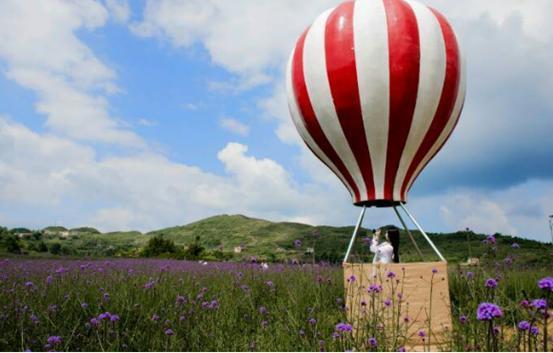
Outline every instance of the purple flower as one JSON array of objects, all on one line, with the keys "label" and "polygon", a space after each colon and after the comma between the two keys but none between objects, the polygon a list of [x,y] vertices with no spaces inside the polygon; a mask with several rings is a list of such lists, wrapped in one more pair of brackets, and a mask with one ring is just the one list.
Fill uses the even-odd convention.
[{"label": "purple flower", "polygon": [[301,337],[305,336],[305,331],[304,329],[300,329],[298,333],[300,337],[301,335]]},{"label": "purple flower", "polygon": [[493,278],[489,278],[485,281],[485,285],[487,288],[494,289],[498,286],[497,280]]},{"label": "purple flower", "polygon": [[258,312],[262,315],[266,315],[267,314],[267,310],[266,307],[262,306],[260,306],[258,310],[260,311]]},{"label": "purple flower", "polygon": [[53,281],[53,277],[50,275],[48,275],[46,279],[47,286],[48,284],[49,286],[52,282]]},{"label": "purple flower", "polygon": [[491,244],[492,245],[496,244],[496,239],[494,235],[489,235],[484,242],[487,244]]},{"label": "purple flower", "polygon": [[395,278],[396,276],[396,274],[394,272],[390,271],[388,272],[387,273],[387,277],[391,279]]},{"label": "purple flower", "polygon": [[389,299],[385,299],[383,302],[386,307],[390,307],[392,303],[392,301],[388,298]]},{"label": "purple flower", "polygon": [[466,274],[466,278],[469,280],[472,280],[474,277],[474,273],[470,271],[469,270]]},{"label": "purple flower", "polygon": [[356,281],[356,279],[355,275],[351,275],[347,280],[347,282],[352,283]]},{"label": "purple flower", "polygon": [[117,315],[111,315],[110,317],[110,321],[112,322],[116,322],[120,320],[120,317]]},{"label": "purple flower", "polygon": [[523,300],[518,304],[522,307],[526,309],[530,308],[531,306],[531,305],[529,301],[524,299],[525,300]]},{"label": "purple flower", "polygon": [[439,271],[435,268],[433,268],[432,271],[433,274],[437,274],[438,272]]},{"label": "purple flower", "polygon": [[151,318],[151,320],[155,322],[159,321],[160,317],[156,314],[153,314]]},{"label": "purple flower", "polygon": [[38,325],[40,322],[38,318],[35,314],[31,314],[29,318],[33,324]]},{"label": "purple flower", "polygon": [[370,337],[372,338],[369,338],[368,342],[370,346],[374,348],[375,347],[377,347],[378,343],[375,337]]},{"label": "purple flower", "polygon": [[516,243],[514,243],[511,245],[512,249],[519,249],[520,247],[520,245],[519,244],[515,242]]},{"label": "purple flower", "polygon": [[185,320],[187,318],[183,315],[182,314],[179,318],[180,323],[181,322]]},{"label": "purple flower", "polygon": [[548,277],[541,279],[538,283],[539,288],[543,290],[548,291],[553,293],[553,277]]},{"label": "purple flower", "polygon": [[418,336],[422,338],[425,338],[426,336],[426,332],[424,330],[420,330],[418,333]]},{"label": "purple flower", "polygon": [[380,293],[382,290],[382,286],[377,284],[371,284],[368,289],[367,291],[370,293]]},{"label": "purple flower", "polygon": [[527,321],[520,321],[518,324],[518,329],[522,331],[526,331],[530,329],[530,323]]},{"label": "purple flower", "polygon": [[495,318],[499,318],[503,316],[503,313],[500,307],[495,304],[483,302],[484,303],[480,303],[477,309],[477,319],[480,321],[489,321],[494,319]]},{"label": "purple flower", "polygon": [[110,320],[111,318],[111,313],[107,312],[103,312],[105,313],[101,313],[98,317],[99,320]]},{"label": "purple flower", "polygon": [[547,305],[547,303],[545,299],[535,299],[531,301],[531,306],[538,310],[542,310],[546,309]]},{"label": "purple flower", "polygon": [[262,328],[267,328],[268,324],[269,324],[268,320],[263,320],[261,323]]},{"label": "purple flower", "polygon": [[51,346],[54,346],[62,343],[62,338],[59,336],[51,336],[47,339],[47,343]]},{"label": "purple flower", "polygon": [[110,297],[109,293],[104,293],[103,296],[104,301],[106,301],[106,302],[110,300]]},{"label": "purple flower", "polygon": [[466,315],[461,315],[459,318],[459,322],[464,325],[465,324],[468,322],[468,319]]},{"label": "purple flower", "polygon": [[401,347],[399,347],[398,352],[406,352],[406,348],[403,346]]},{"label": "purple flower", "polygon": [[335,329],[339,332],[350,332],[352,331],[352,327],[350,324],[344,323],[340,323],[336,325]]},{"label": "purple flower", "polygon": [[181,305],[185,303],[186,301],[185,297],[180,295],[179,294],[176,298],[176,303],[179,305]]},{"label": "purple flower", "polygon": [[88,304],[86,302],[82,302],[84,303],[81,303],[81,306],[83,309],[87,309],[88,308]]},{"label": "purple flower", "polygon": [[32,289],[34,287],[34,283],[30,281],[26,281],[28,282],[25,282],[24,286],[27,288]]},{"label": "purple flower", "polygon": [[539,333],[539,328],[535,326],[532,326],[530,329],[531,334],[535,336],[537,336]]},{"label": "purple flower", "polygon": [[91,318],[89,322],[92,327],[96,327],[100,325],[100,321],[96,318]]},{"label": "purple flower", "polygon": [[154,287],[155,285],[155,281],[154,281],[150,279],[147,283],[145,283],[143,287],[145,288],[143,289],[150,289]]},{"label": "purple flower", "polygon": [[175,335],[174,334],[174,332],[171,328],[167,328],[165,331],[165,335],[170,337],[171,336]]},{"label": "purple flower", "polygon": [[302,244],[301,240],[298,239],[294,241],[294,245],[296,248],[300,248],[302,245]]},{"label": "purple flower", "polygon": [[264,283],[269,287],[273,287],[274,285],[272,281],[268,281]]},{"label": "purple flower", "polygon": [[316,319],[312,318],[311,317],[308,321],[311,326],[312,326],[316,325],[317,321]]}]

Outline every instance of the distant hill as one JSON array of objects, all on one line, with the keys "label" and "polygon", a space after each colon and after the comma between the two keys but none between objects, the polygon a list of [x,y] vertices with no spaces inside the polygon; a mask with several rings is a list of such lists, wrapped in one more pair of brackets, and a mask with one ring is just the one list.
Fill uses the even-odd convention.
[{"label": "distant hill", "polygon": [[[219,215],[185,225],[162,229],[143,234],[139,232],[121,232],[101,233],[93,228],[85,227],[77,228],[80,232],[67,238],[47,239],[47,243],[59,242],[68,253],[78,256],[135,256],[152,236],[160,235],[167,239],[173,240],[178,247],[185,247],[194,242],[199,236],[199,242],[210,253],[221,252],[231,256],[233,260],[244,260],[254,256],[260,259],[272,261],[285,260],[294,258],[306,261],[314,259],[337,262],[342,259],[354,227],[311,226],[304,224],[288,222],[275,222],[238,215]],[[466,261],[467,256],[480,257],[486,249],[483,243],[486,235],[461,231],[453,233],[429,233],[430,237],[450,262]],[[519,263],[553,265],[552,245],[531,240],[497,234],[497,258],[501,259],[510,254],[516,254]],[[370,261],[371,257],[367,244],[367,233],[364,228],[360,233],[352,254],[352,260]],[[401,261],[416,261],[420,259],[405,232],[401,230]],[[438,259],[417,230],[412,232],[423,253],[426,261]],[[514,243],[518,243],[521,249],[515,250],[510,246]],[[308,253],[308,248],[314,248],[314,254]],[[236,247],[240,247],[240,253],[233,252]],[[300,242],[301,246],[295,246],[296,239]]]},{"label": "distant hill", "polygon": [[85,233],[98,234],[102,233],[100,231],[94,228],[90,227],[80,227],[76,228],[73,228],[68,231],[71,233]]},{"label": "distant hill", "polygon": [[[353,227],[312,226],[304,224],[287,222],[272,222],[240,215],[220,215],[201,220],[187,225],[167,228],[148,233],[147,236],[160,235],[172,240],[178,245],[190,244],[198,235],[202,244],[209,249],[221,248],[225,251],[232,251],[234,247],[245,245],[241,256],[260,256],[266,258],[275,257],[279,259],[305,256],[305,249],[313,246],[316,256],[331,259],[343,257],[353,231]],[[476,257],[481,256],[485,249],[483,245],[484,235],[461,231],[453,233],[427,233],[446,258],[452,262],[466,261],[469,255]],[[526,263],[553,263],[553,258],[548,258],[543,254],[551,254],[552,246],[531,240],[497,234],[498,251],[497,257],[502,258],[511,253],[518,253],[518,257]],[[371,256],[367,244],[367,229],[362,229],[354,247],[353,256],[360,260],[369,261]],[[401,230],[402,240],[401,247],[402,261],[417,261],[419,257],[405,232]],[[435,254],[419,232],[411,230],[412,233],[426,260],[437,260]],[[515,252],[510,246],[516,242],[522,247]],[[294,240],[300,240],[302,245],[299,249],[294,246]]]},{"label": "distant hill", "polygon": [[48,226],[43,229],[44,232],[60,232],[67,231],[68,229],[62,226]]}]

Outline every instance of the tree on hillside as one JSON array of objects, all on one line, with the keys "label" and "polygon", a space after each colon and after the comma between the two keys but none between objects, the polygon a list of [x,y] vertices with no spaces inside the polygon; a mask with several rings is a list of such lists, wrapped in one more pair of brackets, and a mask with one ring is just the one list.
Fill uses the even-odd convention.
[{"label": "tree on hillside", "polygon": [[148,243],[144,249],[140,252],[140,256],[147,257],[151,257],[158,256],[164,254],[173,254],[177,252],[177,248],[172,240],[165,239],[162,235],[156,235],[148,241]]},{"label": "tree on hillside", "polygon": [[50,244],[49,248],[49,252],[54,255],[58,255],[60,254],[62,249],[61,244],[56,242],[57,243],[54,243]]},{"label": "tree on hillside", "polygon": [[205,249],[200,243],[200,237],[196,236],[194,242],[188,246],[185,252],[185,255],[186,259],[194,260],[200,258],[201,254],[203,253]]},{"label": "tree on hillside", "polygon": [[13,235],[9,235],[3,239],[4,246],[8,252],[16,254],[20,254],[21,252],[21,247],[19,243],[19,239],[15,236]]}]

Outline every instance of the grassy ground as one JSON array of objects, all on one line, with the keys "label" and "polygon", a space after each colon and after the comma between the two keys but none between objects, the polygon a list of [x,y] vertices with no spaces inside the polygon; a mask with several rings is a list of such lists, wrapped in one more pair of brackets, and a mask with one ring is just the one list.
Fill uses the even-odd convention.
[{"label": "grassy ground", "polygon": [[[371,336],[355,338],[349,330],[345,313],[342,272],[340,267],[303,265],[289,266],[272,263],[267,270],[258,264],[226,263],[201,264],[197,262],[129,259],[88,261],[78,260],[40,260],[0,259],[0,333],[0,350],[15,350],[124,351],[131,350],[154,351],[178,350],[185,351],[286,351],[403,350],[401,333],[391,338],[380,322],[374,322]],[[534,298],[552,298],[552,292],[538,288],[538,279],[553,275],[552,268],[527,267],[518,263],[517,249],[501,244],[488,244],[484,249],[481,268],[468,268],[450,265],[450,289],[453,323],[451,351],[473,351],[488,350],[511,351],[544,350],[544,342],[549,342],[548,351],[552,348],[551,334],[544,332],[544,314],[531,303]],[[501,316],[489,321],[478,320],[476,312],[482,301],[497,304],[502,310]],[[518,330],[517,325],[524,319],[534,330]],[[497,287],[484,284],[489,278],[497,281]],[[511,253],[506,259],[497,255],[505,252]]]}]

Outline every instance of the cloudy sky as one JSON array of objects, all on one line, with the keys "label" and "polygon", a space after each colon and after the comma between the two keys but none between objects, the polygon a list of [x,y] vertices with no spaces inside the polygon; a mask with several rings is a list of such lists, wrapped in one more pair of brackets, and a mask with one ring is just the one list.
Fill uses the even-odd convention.
[{"label": "cloudy sky", "polygon": [[[0,225],[39,228],[54,224],[69,226],[92,225],[102,230],[137,229],[143,231],[190,222],[210,215],[239,213],[275,220],[288,220],[319,224],[346,225],[354,223],[358,214],[342,184],[305,149],[292,125],[286,106],[283,79],[284,64],[297,36],[320,12],[339,3],[333,0],[153,0],[127,2],[119,0],[31,1],[5,0],[0,5]],[[544,240],[550,239],[546,216],[553,213],[553,28],[550,24],[553,2],[549,0],[424,0],[444,13],[455,27],[468,61],[468,94],[462,119],[448,144],[420,176],[410,194],[409,206],[429,231],[453,231],[468,227],[483,232],[500,232]],[[393,221],[390,209],[369,211],[366,226],[375,226]]]}]

